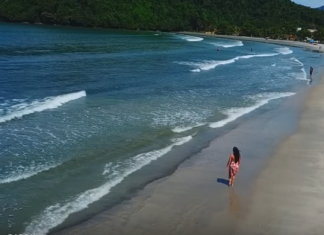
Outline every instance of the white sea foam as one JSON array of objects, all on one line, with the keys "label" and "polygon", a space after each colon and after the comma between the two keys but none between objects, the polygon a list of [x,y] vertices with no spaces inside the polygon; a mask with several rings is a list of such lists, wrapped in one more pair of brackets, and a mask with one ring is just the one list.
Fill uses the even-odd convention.
[{"label": "white sea foam", "polygon": [[291,57],[291,61],[292,61],[294,65],[299,66],[301,66],[301,69],[299,73],[295,73],[291,74],[291,76],[298,80],[301,80],[308,81],[307,76],[307,74],[305,70],[304,65],[302,62],[297,59],[293,57],[292,59]]},{"label": "white sea foam", "polygon": [[294,57],[289,59],[292,61],[294,62],[292,63],[299,65],[300,66],[304,66],[304,64],[300,61]]},{"label": "white sea foam", "polygon": [[256,101],[256,103],[255,104],[249,107],[239,108],[233,108],[223,111],[224,114],[228,117],[224,119],[216,122],[211,123],[208,125],[212,128],[218,128],[223,126],[231,122],[244,115],[249,113],[262,106],[266,104],[270,101],[272,100],[290,96],[295,95],[295,93],[289,92],[285,93],[268,93],[260,94],[256,96],[252,97],[249,98]]},{"label": "white sea foam", "polygon": [[275,67],[276,67],[276,63],[275,63],[270,66]]},{"label": "white sea foam", "polygon": [[[25,234],[37,234],[41,235],[49,232],[49,230],[57,226],[66,220],[70,214],[80,211],[88,207],[88,205],[98,200],[110,192],[111,188],[122,182],[124,178],[136,171],[147,165],[153,161],[161,157],[170,151],[175,146],[181,145],[191,140],[193,136],[182,137],[184,138],[173,139],[172,144],[164,148],[157,150],[145,153],[140,154],[127,160],[129,161],[123,164],[129,166],[120,171],[118,175],[116,174],[106,183],[99,187],[94,189],[88,190],[72,199],[62,203],[58,203],[54,205],[48,207],[38,216],[33,218],[32,222],[26,227]],[[109,164],[105,170],[107,175]]]},{"label": "white sea foam", "polygon": [[104,168],[104,171],[103,171],[102,175],[105,175],[111,172],[111,170],[112,162],[111,162],[107,164],[106,164]]},{"label": "white sea foam", "polygon": [[203,38],[199,37],[184,35],[178,35],[178,37],[184,40],[191,42],[196,42],[204,40]]},{"label": "white sea foam", "polygon": [[294,78],[298,79],[296,80],[301,80],[308,81],[307,76],[307,74],[304,68],[302,68],[300,73],[298,73],[294,74]]},{"label": "white sea foam", "polygon": [[244,46],[243,42],[241,41],[224,41],[220,42],[215,42],[209,43],[217,47],[229,48],[234,47],[240,46]]},{"label": "white sea foam", "polygon": [[178,133],[185,132],[194,128],[202,126],[206,124],[207,123],[197,123],[197,124],[190,126],[182,126],[176,127],[172,129],[173,132]]},{"label": "white sea foam", "polygon": [[290,54],[294,53],[293,52],[290,48],[286,47],[280,47],[282,48],[277,48],[274,50],[281,54],[285,55]]},{"label": "white sea foam", "polygon": [[194,72],[196,73],[202,71],[199,69],[193,69],[189,71]]},{"label": "white sea foam", "polygon": [[103,172],[102,175],[109,175],[110,177],[114,177],[119,175],[119,173],[118,169],[120,166],[119,164],[115,164],[115,166],[111,161],[110,163],[106,164]]},{"label": "white sea foam", "polygon": [[280,55],[277,53],[265,53],[263,54],[252,54],[243,56],[239,56],[235,58],[237,59],[248,59],[256,57],[270,57]]},{"label": "white sea foam", "polygon": [[192,71],[194,70],[196,72],[203,70],[208,70],[213,69],[218,66],[221,65],[223,65],[233,63],[235,62],[235,59],[232,59],[228,60],[221,61],[211,60],[206,60],[198,62],[184,62],[182,61],[178,62],[174,62],[182,65],[186,65],[196,68],[190,71],[194,72]]},{"label": "white sea foam", "polygon": [[5,178],[0,178],[0,184],[10,183],[16,181],[23,180],[21,179],[26,179],[35,175],[36,175],[41,172],[49,170],[49,169],[57,167],[60,164],[48,164],[46,165],[34,165],[21,167],[17,167],[16,171],[15,171],[10,174],[5,176]]},{"label": "white sea foam", "polygon": [[248,59],[256,57],[270,57],[280,55],[277,53],[267,53],[263,54],[253,54],[242,56],[238,56],[232,59],[220,61],[214,60],[206,60],[198,62],[193,62],[177,61],[173,62],[182,65],[187,65],[193,67],[195,71],[202,70],[208,70],[216,68],[217,66],[235,63],[235,61],[242,59]]},{"label": "white sea foam", "polygon": [[206,118],[207,117],[211,116],[211,111],[207,109],[199,108],[194,108],[190,106],[184,105],[184,109],[178,109],[180,108],[174,109],[173,105],[167,105],[168,109],[169,110],[164,110],[156,111],[152,112],[153,117],[153,121],[152,125],[156,127],[174,127],[179,126],[184,127],[190,125],[197,125],[201,123],[203,123]]},{"label": "white sea foam", "polygon": [[30,103],[21,103],[11,106],[8,110],[5,115],[0,117],[0,123],[6,122],[14,119],[21,118],[26,115],[28,115],[37,112],[41,112],[45,110],[52,109],[56,108],[70,101],[78,99],[87,95],[85,91],[79,91],[81,92],[69,93],[71,94],[62,95],[54,97],[49,97],[41,100],[37,100]]}]

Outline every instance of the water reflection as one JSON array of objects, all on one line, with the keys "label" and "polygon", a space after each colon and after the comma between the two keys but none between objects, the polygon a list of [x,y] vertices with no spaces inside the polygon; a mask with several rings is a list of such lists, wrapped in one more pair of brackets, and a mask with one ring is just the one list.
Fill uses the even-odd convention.
[{"label": "water reflection", "polygon": [[240,207],[240,201],[236,193],[235,192],[234,187],[229,187],[229,200],[230,212],[233,216],[238,217],[239,217],[241,205]]}]

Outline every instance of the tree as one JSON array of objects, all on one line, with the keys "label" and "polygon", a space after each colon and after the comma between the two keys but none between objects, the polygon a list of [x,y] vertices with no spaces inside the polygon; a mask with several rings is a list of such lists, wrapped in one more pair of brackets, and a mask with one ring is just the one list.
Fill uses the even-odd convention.
[{"label": "tree", "polygon": [[[217,33],[226,34],[280,38],[284,38],[288,35],[293,35],[298,34],[299,38],[303,39],[311,34],[305,31],[296,33],[298,27],[306,28],[311,27],[320,28],[324,28],[324,12],[319,10],[298,5],[289,0],[231,0],[227,1],[223,0],[165,0],[161,1],[155,0],[63,0],[0,0],[0,21],[18,22],[22,22],[26,21],[31,23],[40,22],[47,24],[56,24],[93,27],[98,27],[153,30],[174,31],[188,30],[197,31],[212,31],[217,30]],[[317,38],[322,38],[320,31],[313,36]]]},{"label": "tree", "polygon": [[314,39],[322,42],[324,41],[324,28],[319,28],[315,33],[314,31],[314,36],[313,34]]},{"label": "tree", "polygon": [[302,41],[306,39],[306,38],[310,38],[312,36],[311,32],[307,29],[304,28],[302,29],[301,30],[297,32],[297,35],[298,39]]}]

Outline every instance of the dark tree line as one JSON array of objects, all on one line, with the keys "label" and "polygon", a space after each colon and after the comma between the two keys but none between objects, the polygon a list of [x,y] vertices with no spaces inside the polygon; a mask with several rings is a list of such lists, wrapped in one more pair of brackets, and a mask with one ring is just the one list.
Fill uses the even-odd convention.
[{"label": "dark tree line", "polygon": [[0,20],[14,22],[23,22],[80,26],[150,30],[173,31],[215,31],[220,34],[250,35],[263,37],[268,36],[276,38],[283,37],[288,34],[296,34],[296,27],[309,28],[324,28],[324,12],[317,9],[313,9],[296,4],[288,0],[0,0]]}]

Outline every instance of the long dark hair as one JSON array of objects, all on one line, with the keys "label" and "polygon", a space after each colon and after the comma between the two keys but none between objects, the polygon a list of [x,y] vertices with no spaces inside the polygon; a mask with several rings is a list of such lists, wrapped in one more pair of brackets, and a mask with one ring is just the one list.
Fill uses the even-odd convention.
[{"label": "long dark hair", "polygon": [[236,147],[234,147],[233,150],[233,154],[235,159],[235,163],[237,163],[240,159],[240,152],[238,148]]}]

